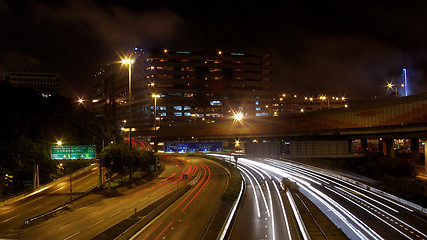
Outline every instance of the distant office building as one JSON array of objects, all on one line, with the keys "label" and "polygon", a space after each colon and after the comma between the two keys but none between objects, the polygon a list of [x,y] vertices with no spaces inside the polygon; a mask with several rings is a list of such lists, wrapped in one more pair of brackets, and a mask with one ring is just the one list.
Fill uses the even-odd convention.
[{"label": "distant office building", "polygon": [[[272,96],[271,55],[254,52],[209,52],[173,50],[160,50],[144,51],[140,49],[135,49],[133,58],[135,62],[132,66],[132,119],[128,119],[129,100],[128,89],[128,67],[120,63],[107,65],[94,76],[93,107],[100,115],[123,122],[139,131],[147,128],[166,124],[173,126],[182,123],[202,122],[213,123],[221,118],[229,117],[238,112],[246,116],[254,117],[269,116],[271,111],[263,106],[271,105]],[[158,119],[155,123],[155,113]],[[158,97],[153,97],[154,93]]]},{"label": "distant office building", "polygon": [[10,82],[14,86],[27,88],[31,88],[35,90],[44,94],[51,94],[54,92],[58,92],[60,88],[60,78],[61,78],[59,74],[51,73],[47,73],[25,72],[10,72],[3,75],[3,80]]}]

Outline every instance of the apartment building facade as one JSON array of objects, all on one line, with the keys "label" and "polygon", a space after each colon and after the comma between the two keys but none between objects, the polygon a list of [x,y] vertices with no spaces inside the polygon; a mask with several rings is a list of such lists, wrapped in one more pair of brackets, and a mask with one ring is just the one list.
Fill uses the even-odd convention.
[{"label": "apartment building facade", "polygon": [[132,65],[131,90],[131,114],[129,114],[129,76],[128,67],[120,64],[110,64],[101,69],[94,77],[93,88],[93,106],[98,114],[123,123],[123,127],[132,127],[138,132],[143,132],[164,125],[174,126],[186,123],[214,123],[237,113],[250,117],[270,116],[270,112],[262,106],[270,105],[273,97],[272,88],[272,70],[271,55],[257,52],[188,51],[178,50],[168,50],[164,49],[145,51],[141,49],[135,48],[132,57],[135,61]]}]

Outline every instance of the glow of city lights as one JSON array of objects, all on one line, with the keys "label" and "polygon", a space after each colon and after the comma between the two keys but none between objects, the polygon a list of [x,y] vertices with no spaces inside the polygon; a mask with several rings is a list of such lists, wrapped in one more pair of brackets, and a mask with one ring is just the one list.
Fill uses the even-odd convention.
[{"label": "glow of city lights", "polygon": [[242,121],[243,117],[243,113],[242,112],[238,112],[233,115],[235,116],[233,116],[235,121],[240,121],[238,122]]},{"label": "glow of city lights", "polygon": [[134,60],[130,59],[125,59],[121,60],[122,65],[123,64],[127,64],[127,65],[135,63],[134,62]]}]

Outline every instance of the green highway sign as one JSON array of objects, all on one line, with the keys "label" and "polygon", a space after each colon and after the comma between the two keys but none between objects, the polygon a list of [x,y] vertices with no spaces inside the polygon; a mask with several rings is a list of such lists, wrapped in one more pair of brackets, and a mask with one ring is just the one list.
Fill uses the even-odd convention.
[{"label": "green highway sign", "polygon": [[96,146],[92,145],[81,145],[77,146],[51,146],[51,159],[56,160],[62,160],[66,159],[70,160],[77,159],[95,159],[96,157]]}]

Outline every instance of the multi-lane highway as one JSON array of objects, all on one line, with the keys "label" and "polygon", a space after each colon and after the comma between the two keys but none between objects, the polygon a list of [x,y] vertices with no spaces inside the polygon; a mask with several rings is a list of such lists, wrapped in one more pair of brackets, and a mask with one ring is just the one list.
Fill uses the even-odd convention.
[{"label": "multi-lane highway", "polygon": [[[70,183],[68,177],[65,177],[63,181],[58,181],[54,184],[49,185],[49,187],[42,188],[30,194],[21,200],[0,207],[0,237],[5,237],[21,232],[25,220],[51,210],[67,202],[70,198]],[[75,196],[92,189],[97,183],[97,166],[93,166],[87,171],[72,178],[72,184],[73,188],[72,191]]]},{"label": "multi-lane highway", "polygon": [[426,218],[400,203],[376,192],[373,188],[362,184],[329,171],[280,159],[257,159],[239,158],[239,167],[247,182],[247,195],[254,196],[243,207],[252,206],[252,214],[245,210],[239,212],[230,239],[260,239],[288,239],[295,238],[291,228],[296,227],[303,234],[302,228],[283,217],[288,213],[281,208],[279,194],[274,194],[280,181],[284,177],[296,182],[299,187],[299,194],[303,194],[319,207],[350,239],[427,239],[427,223]]},{"label": "multi-lane highway", "polygon": [[192,158],[192,161],[199,170],[199,175],[189,184],[193,186],[190,190],[174,203],[163,213],[148,225],[135,234],[131,239],[202,239],[206,230],[220,203],[221,197],[225,190],[228,179],[227,174],[224,168],[215,163],[199,158]]},{"label": "multi-lane highway", "polygon": [[[131,188],[124,187],[112,192],[94,193],[75,201],[70,211],[64,211],[52,218],[37,224],[24,227],[23,220],[15,223],[17,226],[1,237],[21,239],[114,239],[103,235],[113,226],[130,217],[136,212],[148,206],[187,184],[192,186],[183,196],[158,217],[139,232],[134,238],[154,239],[163,235],[200,238],[206,229],[220,201],[221,196],[225,189],[228,177],[225,170],[218,165],[204,159],[196,158],[182,158],[170,156],[164,156],[160,159],[164,166],[164,171],[156,179],[141,185],[135,185]],[[23,205],[10,206],[9,212],[18,211],[29,204]],[[44,201],[40,199],[39,205],[44,205]],[[185,174],[188,181],[182,178]],[[77,189],[78,183],[74,183]]]}]

